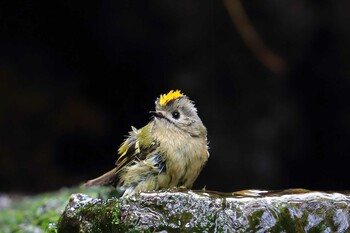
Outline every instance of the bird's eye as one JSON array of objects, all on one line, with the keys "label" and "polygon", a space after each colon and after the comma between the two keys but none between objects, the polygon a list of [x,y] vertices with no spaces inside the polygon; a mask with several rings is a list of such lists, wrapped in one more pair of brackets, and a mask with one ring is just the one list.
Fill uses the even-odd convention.
[{"label": "bird's eye", "polygon": [[179,119],[180,115],[181,114],[177,111],[173,111],[172,113],[172,117],[175,119]]}]

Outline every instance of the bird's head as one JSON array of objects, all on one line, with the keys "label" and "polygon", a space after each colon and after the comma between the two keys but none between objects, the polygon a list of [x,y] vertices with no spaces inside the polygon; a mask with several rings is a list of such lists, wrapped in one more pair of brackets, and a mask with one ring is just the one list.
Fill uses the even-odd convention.
[{"label": "bird's head", "polygon": [[205,138],[207,132],[205,127],[202,122],[197,113],[197,110],[193,102],[187,96],[183,94],[178,90],[174,91],[172,89],[169,93],[161,95],[156,99],[155,103],[156,107],[154,112],[152,112],[155,118],[156,123],[160,126],[169,127],[176,127],[189,134],[192,136],[204,136]]}]

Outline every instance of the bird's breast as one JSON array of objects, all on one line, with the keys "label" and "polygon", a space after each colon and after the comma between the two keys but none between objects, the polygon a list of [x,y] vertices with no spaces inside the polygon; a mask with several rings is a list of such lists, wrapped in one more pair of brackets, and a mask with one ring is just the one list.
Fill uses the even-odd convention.
[{"label": "bird's breast", "polygon": [[164,182],[169,184],[163,186],[171,187],[176,186],[185,186],[190,188],[197,177],[200,171],[208,158],[207,143],[205,138],[197,137],[193,137],[188,134],[182,132],[172,131],[156,133],[156,139],[159,143],[159,150],[163,157],[166,162],[166,179]]}]

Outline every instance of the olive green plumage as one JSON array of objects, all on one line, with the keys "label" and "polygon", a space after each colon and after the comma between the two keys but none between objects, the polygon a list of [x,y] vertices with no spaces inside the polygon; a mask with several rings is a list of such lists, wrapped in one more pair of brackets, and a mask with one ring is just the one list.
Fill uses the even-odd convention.
[{"label": "olive green plumage", "polygon": [[119,157],[116,163],[116,167],[110,171],[97,178],[87,182],[85,186],[98,185],[115,184],[120,188],[125,190],[124,196],[128,196],[140,191],[148,191],[181,186],[191,188],[193,184],[206,162],[209,156],[207,142],[207,130],[198,116],[197,111],[192,101],[186,96],[179,91],[171,91],[167,94],[162,95],[155,101],[156,107],[152,121],[139,130],[133,127],[129,135],[121,145],[118,150]]}]

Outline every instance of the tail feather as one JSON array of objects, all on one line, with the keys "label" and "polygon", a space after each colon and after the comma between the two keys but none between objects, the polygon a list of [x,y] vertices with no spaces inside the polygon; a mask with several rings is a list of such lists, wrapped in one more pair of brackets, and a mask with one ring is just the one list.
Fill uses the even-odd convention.
[{"label": "tail feather", "polygon": [[82,186],[87,187],[93,186],[114,184],[116,180],[117,173],[117,169],[115,168],[110,171],[94,179],[88,181]]}]

